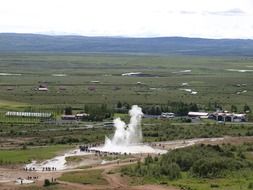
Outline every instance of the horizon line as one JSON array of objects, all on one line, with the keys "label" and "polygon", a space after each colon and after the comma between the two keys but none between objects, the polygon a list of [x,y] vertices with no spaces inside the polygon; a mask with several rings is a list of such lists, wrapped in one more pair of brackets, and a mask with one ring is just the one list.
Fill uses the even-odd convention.
[{"label": "horizon line", "polygon": [[43,36],[62,37],[72,37],[70,36],[93,38],[123,38],[144,39],[164,38],[181,38],[198,39],[217,40],[253,40],[253,36],[252,38],[235,38],[217,37],[210,37],[192,36],[179,36],[175,35],[167,36],[166,35],[162,36],[157,35],[151,36],[146,35],[144,36],[140,36],[116,35],[84,35],[76,33],[52,33],[52,34],[45,32],[38,32],[34,33],[24,32],[0,32],[0,34],[11,34],[30,35],[39,35]]}]

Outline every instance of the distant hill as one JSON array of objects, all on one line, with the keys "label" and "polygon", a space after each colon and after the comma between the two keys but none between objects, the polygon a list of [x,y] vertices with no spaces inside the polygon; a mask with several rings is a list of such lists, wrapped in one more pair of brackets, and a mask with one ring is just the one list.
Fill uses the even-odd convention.
[{"label": "distant hill", "polygon": [[95,37],[73,36],[53,36],[33,34],[0,33],[0,52],[82,52],[121,53],[142,53],[163,54],[208,55],[216,55],[253,56],[253,40],[229,39],[207,39],[195,38],[173,37],[145,38],[133,38],[111,37]]}]

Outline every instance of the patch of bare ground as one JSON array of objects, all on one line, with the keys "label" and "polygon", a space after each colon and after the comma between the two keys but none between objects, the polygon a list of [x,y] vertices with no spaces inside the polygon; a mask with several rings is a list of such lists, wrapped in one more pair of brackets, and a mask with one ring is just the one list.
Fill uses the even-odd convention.
[{"label": "patch of bare ground", "polygon": [[27,142],[32,141],[30,140],[34,138],[13,138],[5,137],[1,137],[0,142],[0,149],[5,149],[16,148],[23,144],[25,144]]}]

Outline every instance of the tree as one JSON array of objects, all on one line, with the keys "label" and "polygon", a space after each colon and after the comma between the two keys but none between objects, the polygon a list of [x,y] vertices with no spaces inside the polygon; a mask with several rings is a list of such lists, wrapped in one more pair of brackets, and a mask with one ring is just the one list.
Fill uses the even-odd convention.
[{"label": "tree", "polygon": [[237,107],[235,105],[231,105],[231,112],[232,112],[236,113],[237,111]]},{"label": "tree", "polygon": [[147,165],[153,163],[153,158],[149,155],[145,158],[144,162],[146,166]]},{"label": "tree", "polygon": [[122,108],[122,103],[119,101],[117,104],[117,108]]},{"label": "tree", "polygon": [[46,180],[45,178],[44,183],[45,188],[46,186],[50,186],[51,183],[50,182],[47,178]]},{"label": "tree", "polygon": [[65,110],[65,115],[72,115],[72,107],[68,106],[70,107],[66,107]]},{"label": "tree", "polygon": [[161,115],[162,112],[161,111],[160,107],[158,105],[156,108],[155,115]]},{"label": "tree", "polygon": [[246,104],[244,106],[244,112],[247,113],[251,113],[251,111],[250,107]]},{"label": "tree", "polygon": [[129,104],[125,102],[124,104],[123,102],[123,106],[128,110],[130,109],[130,105]]},{"label": "tree", "polygon": [[215,109],[218,110],[216,109],[223,110],[222,106],[216,102],[214,104]]},{"label": "tree", "polygon": [[177,179],[181,177],[180,168],[177,163],[171,162],[173,163],[166,163],[160,167],[160,171],[161,169],[160,173],[165,176],[172,180],[173,179]]}]

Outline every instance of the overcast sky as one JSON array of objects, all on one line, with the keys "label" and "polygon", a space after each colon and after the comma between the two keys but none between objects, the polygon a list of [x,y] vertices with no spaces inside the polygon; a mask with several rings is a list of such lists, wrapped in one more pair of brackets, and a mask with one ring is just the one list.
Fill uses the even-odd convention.
[{"label": "overcast sky", "polygon": [[76,34],[88,36],[126,36],[143,37],[166,36],[181,36],[194,37],[217,38],[249,38],[253,39],[253,0],[0,0],[0,32],[34,33],[55,34]]}]

